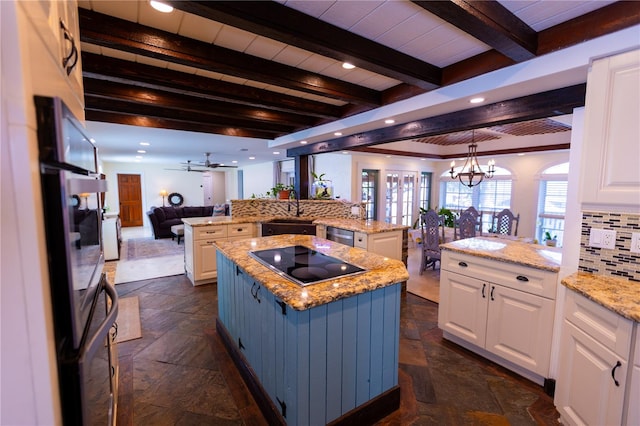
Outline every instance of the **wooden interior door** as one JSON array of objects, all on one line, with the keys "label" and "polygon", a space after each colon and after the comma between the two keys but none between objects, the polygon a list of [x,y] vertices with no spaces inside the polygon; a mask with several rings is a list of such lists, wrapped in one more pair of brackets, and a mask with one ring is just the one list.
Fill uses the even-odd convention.
[{"label": "wooden interior door", "polygon": [[141,179],[140,175],[134,174],[117,174],[118,181],[119,213],[122,227],[143,226],[141,190]]}]

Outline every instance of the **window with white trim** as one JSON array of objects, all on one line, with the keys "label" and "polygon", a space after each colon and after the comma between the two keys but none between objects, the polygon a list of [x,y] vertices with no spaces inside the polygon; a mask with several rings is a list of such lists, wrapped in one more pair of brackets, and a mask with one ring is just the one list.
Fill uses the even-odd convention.
[{"label": "window with white trim", "polygon": [[538,205],[538,218],[536,226],[536,237],[542,244],[547,231],[552,237],[556,236],[557,246],[562,247],[568,183],[569,162],[560,164],[545,169],[541,174],[540,179]]},{"label": "window with white trim", "polygon": [[460,183],[458,179],[452,179],[448,170],[440,176],[441,207],[447,208],[456,214],[472,206],[482,213],[482,232],[488,232],[492,226],[493,213],[498,212],[506,208],[510,210],[511,206],[512,183],[513,179],[510,171],[504,168],[496,167],[494,177],[490,179],[486,178],[478,185],[471,188]]}]

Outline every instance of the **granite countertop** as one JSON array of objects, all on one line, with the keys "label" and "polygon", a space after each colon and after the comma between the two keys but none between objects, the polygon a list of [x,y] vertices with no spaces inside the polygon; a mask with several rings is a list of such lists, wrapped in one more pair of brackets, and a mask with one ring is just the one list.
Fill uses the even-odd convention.
[{"label": "granite countertop", "polygon": [[557,248],[511,240],[492,237],[476,237],[456,241],[440,245],[443,250],[448,250],[504,262],[517,264],[535,268],[554,272],[558,272],[560,268],[562,257],[561,249]]},{"label": "granite countertop", "polygon": [[207,216],[205,217],[200,217],[182,218],[182,222],[189,225],[193,227],[205,226],[221,224],[232,224],[249,223],[253,223],[261,221],[262,219],[258,217],[243,217],[235,218],[231,216]]},{"label": "granite countertop", "polygon": [[362,233],[370,234],[400,230],[404,230],[410,228],[409,226],[392,224],[384,222],[372,220],[351,219],[331,218],[315,218],[314,223],[320,225],[330,226]]},{"label": "granite countertop", "polygon": [[638,322],[640,322],[640,283],[635,282],[621,278],[614,277],[583,272],[577,272],[562,279],[561,282],[564,286],[579,293],[610,310],[615,312],[628,319]]},{"label": "granite countertop", "polygon": [[[403,262],[385,257],[357,248],[353,248],[318,237],[303,235],[279,235],[274,236],[231,241],[216,241],[216,247],[225,255],[243,269],[246,273],[259,282],[277,297],[294,309],[300,311],[348,297],[405,281],[410,277]],[[306,286],[301,286],[280,275],[248,255],[249,251],[287,247],[297,245],[302,245],[366,269],[364,273],[330,280]]]}]

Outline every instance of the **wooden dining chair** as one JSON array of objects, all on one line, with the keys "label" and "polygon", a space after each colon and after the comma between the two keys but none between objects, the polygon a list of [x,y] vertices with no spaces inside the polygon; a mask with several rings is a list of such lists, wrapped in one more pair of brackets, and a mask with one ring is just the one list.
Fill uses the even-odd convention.
[{"label": "wooden dining chair", "polygon": [[427,212],[420,215],[421,228],[422,232],[422,253],[420,271],[420,276],[430,265],[435,271],[436,262],[439,262],[441,258],[440,239],[440,235],[441,217],[433,210],[428,210]]},{"label": "wooden dining chair", "polygon": [[472,214],[476,220],[476,229],[480,236],[481,234],[482,236],[482,213],[478,211],[475,207],[471,206],[463,211],[464,212],[468,212]]},{"label": "wooden dining chair", "polygon": [[472,238],[476,236],[476,232],[477,220],[472,213],[464,211],[460,216],[457,227],[459,239]]},{"label": "wooden dining chair", "polygon": [[515,215],[508,209],[504,209],[498,213],[494,213],[493,218],[493,228],[494,232],[498,234],[509,235],[517,236],[519,220],[519,214]]}]

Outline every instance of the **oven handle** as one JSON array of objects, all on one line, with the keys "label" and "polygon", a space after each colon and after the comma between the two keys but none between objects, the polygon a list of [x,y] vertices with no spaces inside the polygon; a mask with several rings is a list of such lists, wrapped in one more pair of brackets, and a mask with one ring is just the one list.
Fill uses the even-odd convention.
[{"label": "oven handle", "polygon": [[[108,313],[96,332],[84,346],[80,355],[83,359],[93,355],[97,348],[102,347],[111,327],[116,320],[119,306],[118,301],[118,296],[114,286],[109,283],[106,278],[106,276],[103,272],[101,279],[105,292],[111,297],[111,306]],[[98,308],[94,305],[94,309]],[[102,292],[98,292],[99,295]]]}]

